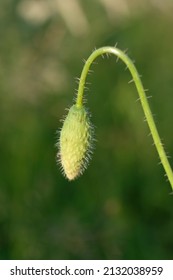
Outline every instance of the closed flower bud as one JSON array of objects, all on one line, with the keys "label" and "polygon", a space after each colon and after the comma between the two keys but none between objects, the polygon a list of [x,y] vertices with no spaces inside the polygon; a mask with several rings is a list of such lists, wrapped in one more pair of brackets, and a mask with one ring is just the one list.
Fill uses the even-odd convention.
[{"label": "closed flower bud", "polygon": [[79,108],[74,104],[70,109],[64,121],[63,126],[60,133],[59,146],[59,151],[58,155],[62,168],[64,174],[70,181],[82,174],[87,165],[88,161],[90,157],[91,149],[92,129],[89,121],[89,117],[87,111],[83,106]]}]

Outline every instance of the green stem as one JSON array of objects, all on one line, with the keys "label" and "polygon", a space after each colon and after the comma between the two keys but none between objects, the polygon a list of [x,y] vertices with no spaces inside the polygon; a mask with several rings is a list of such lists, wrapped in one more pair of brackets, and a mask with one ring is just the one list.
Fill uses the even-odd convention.
[{"label": "green stem", "polygon": [[89,57],[86,62],[82,71],[79,84],[78,93],[76,101],[76,105],[78,108],[82,107],[84,89],[87,75],[90,67],[93,62],[98,56],[106,54],[113,54],[119,58],[124,62],[131,73],[132,77],[137,89],[143,110],[152,136],[162,164],[166,172],[166,174],[171,185],[171,186],[173,190],[173,174],[168,160],[165,152],[159,135],[153,118],[152,115],[148,102],[141,80],[137,70],[132,61],[124,52],[119,49],[115,47],[111,47],[107,46],[106,47],[102,47],[94,51]]}]

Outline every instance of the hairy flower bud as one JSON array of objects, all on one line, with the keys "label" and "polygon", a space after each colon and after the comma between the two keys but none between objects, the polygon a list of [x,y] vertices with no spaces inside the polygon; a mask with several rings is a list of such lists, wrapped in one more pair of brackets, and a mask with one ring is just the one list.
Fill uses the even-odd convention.
[{"label": "hairy flower bud", "polygon": [[64,174],[69,180],[73,180],[77,177],[82,174],[87,165],[91,150],[92,129],[91,127],[88,114],[86,110],[83,106],[79,108],[74,104],[70,109],[64,121],[63,126],[60,133],[59,146],[59,151],[58,155],[62,168]]}]

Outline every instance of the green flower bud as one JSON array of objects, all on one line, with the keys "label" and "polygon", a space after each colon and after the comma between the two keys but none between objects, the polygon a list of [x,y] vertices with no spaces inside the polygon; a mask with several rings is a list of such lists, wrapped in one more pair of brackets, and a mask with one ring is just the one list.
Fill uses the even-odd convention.
[{"label": "green flower bud", "polygon": [[70,109],[64,121],[63,126],[60,133],[59,146],[59,154],[58,152],[59,161],[61,164],[64,175],[70,180],[73,180],[82,174],[87,165],[91,152],[92,128],[89,121],[89,117],[87,111],[83,106],[79,108],[74,104]]}]

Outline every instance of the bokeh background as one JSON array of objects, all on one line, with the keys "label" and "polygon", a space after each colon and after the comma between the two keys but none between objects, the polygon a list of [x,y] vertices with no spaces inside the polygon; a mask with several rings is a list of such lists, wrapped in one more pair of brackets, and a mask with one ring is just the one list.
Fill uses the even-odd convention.
[{"label": "bokeh background", "polygon": [[[65,113],[65,109],[73,103],[76,87],[75,77],[79,77],[83,66],[83,59],[87,58],[95,47],[117,44],[122,50],[127,49],[130,57],[136,61],[136,66],[142,77],[144,87],[149,89],[148,95],[153,95],[149,100],[160,134],[169,155],[173,155],[173,134],[172,130],[173,110],[173,0],[62,0],[1,0],[0,5],[0,212],[0,259],[173,259],[173,198],[169,184],[164,176],[164,171],[159,162],[158,156],[149,133],[140,104],[137,100],[138,96],[134,85],[127,82],[132,78],[121,61],[117,63],[114,57],[97,59],[98,64],[92,66],[93,73],[88,77],[89,91],[85,95],[95,128],[96,146],[92,160],[84,175],[75,181],[69,182],[63,177],[56,163],[56,132],[63,124],[59,121]],[[173,159],[169,159],[173,167]]]}]

